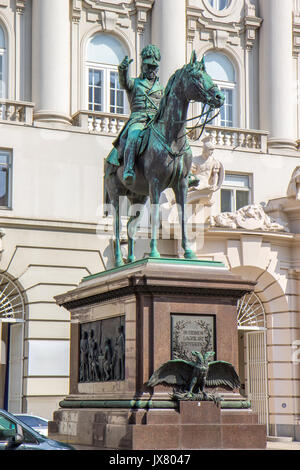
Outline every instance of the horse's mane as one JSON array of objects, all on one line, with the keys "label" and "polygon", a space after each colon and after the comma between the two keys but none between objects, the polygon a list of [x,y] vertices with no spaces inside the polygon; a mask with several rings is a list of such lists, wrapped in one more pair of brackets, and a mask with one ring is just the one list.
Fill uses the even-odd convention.
[{"label": "horse's mane", "polygon": [[159,107],[157,112],[155,115],[153,122],[156,122],[160,120],[167,105],[171,89],[183,70],[187,67],[185,65],[183,68],[176,70],[173,74],[169,79],[167,84],[165,88],[163,98],[161,99]]}]

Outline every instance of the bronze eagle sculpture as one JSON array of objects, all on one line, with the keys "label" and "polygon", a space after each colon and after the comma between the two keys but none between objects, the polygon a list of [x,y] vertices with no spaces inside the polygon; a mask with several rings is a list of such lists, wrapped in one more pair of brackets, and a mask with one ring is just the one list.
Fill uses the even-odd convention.
[{"label": "bronze eagle sculpture", "polygon": [[[161,365],[152,375],[146,385],[150,387],[154,387],[160,384],[167,386],[173,386],[176,390],[181,392],[181,397],[193,399],[194,396],[198,400],[200,396],[204,400],[210,399],[205,391],[205,387],[221,387],[232,390],[240,387],[240,380],[232,364],[224,361],[209,361],[216,355],[212,350],[203,354],[197,351],[192,351],[192,355],[195,357],[196,361],[189,361],[181,359],[170,360]],[[175,398],[179,396],[175,394]]]}]

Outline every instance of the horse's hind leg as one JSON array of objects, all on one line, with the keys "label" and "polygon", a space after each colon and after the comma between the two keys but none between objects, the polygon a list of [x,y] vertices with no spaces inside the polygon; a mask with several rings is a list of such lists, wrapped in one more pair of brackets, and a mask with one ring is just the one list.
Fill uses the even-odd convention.
[{"label": "horse's hind leg", "polygon": [[129,263],[135,261],[134,249],[135,243],[136,233],[138,225],[142,217],[143,212],[148,196],[139,196],[141,197],[129,198],[131,205],[130,209],[133,213],[130,218],[127,225],[128,245],[128,255],[127,262]]},{"label": "horse's hind leg", "polygon": [[159,227],[159,204],[160,196],[161,192],[159,188],[159,184],[158,179],[154,177],[150,185],[150,191],[151,213],[151,236],[150,249],[151,247],[150,257],[159,258],[160,254],[157,248],[157,243]]}]

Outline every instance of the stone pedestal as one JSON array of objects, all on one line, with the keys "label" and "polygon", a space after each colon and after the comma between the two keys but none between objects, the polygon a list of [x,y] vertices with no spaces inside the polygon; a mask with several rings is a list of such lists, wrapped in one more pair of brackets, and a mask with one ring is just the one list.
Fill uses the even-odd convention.
[{"label": "stone pedestal", "polygon": [[[178,340],[181,348],[199,350],[204,340],[216,353],[216,358],[230,362],[238,369],[238,356],[236,306],[238,298],[253,290],[254,284],[231,274],[221,263],[208,261],[190,261],[178,259],[144,259],[129,265],[84,278],[79,287],[56,298],[57,303],[71,311],[71,353],[70,394],[61,403],[49,427],[50,437],[79,445],[110,449],[180,449],[211,448],[263,448],[265,444],[265,426],[258,425],[246,401],[237,393],[229,393],[219,390],[222,396],[220,406],[207,402],[178,402],[170,400],[171,389],[160,386],[150,389],[145,385],[155,369],[178,353]],[[90,349],[90,362],[86,369],[84,361],[84,345],[94,345]],[[120,359],[120,344],[124,344],[125,364]],[[91,349],[97,351],[98,362],[92,359]]]}]

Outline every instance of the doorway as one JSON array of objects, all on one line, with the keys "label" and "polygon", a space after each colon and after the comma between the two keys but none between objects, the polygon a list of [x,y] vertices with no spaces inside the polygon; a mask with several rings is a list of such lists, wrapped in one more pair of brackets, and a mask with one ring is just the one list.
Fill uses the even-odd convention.
[{"label": "doorway", "polygon": [[263,305],[259,298],[255,293],[251,293],[244,296],[238,303],[238,314],[237,312],[238,326],[239,356],[239,372],[242,385],[242,392],[251,403],[251,407],[258,415],[259,424],[266,424],[268,434],[269,420],[268,397],[267,359],[266,342],[266,332],[265,313]]}]

